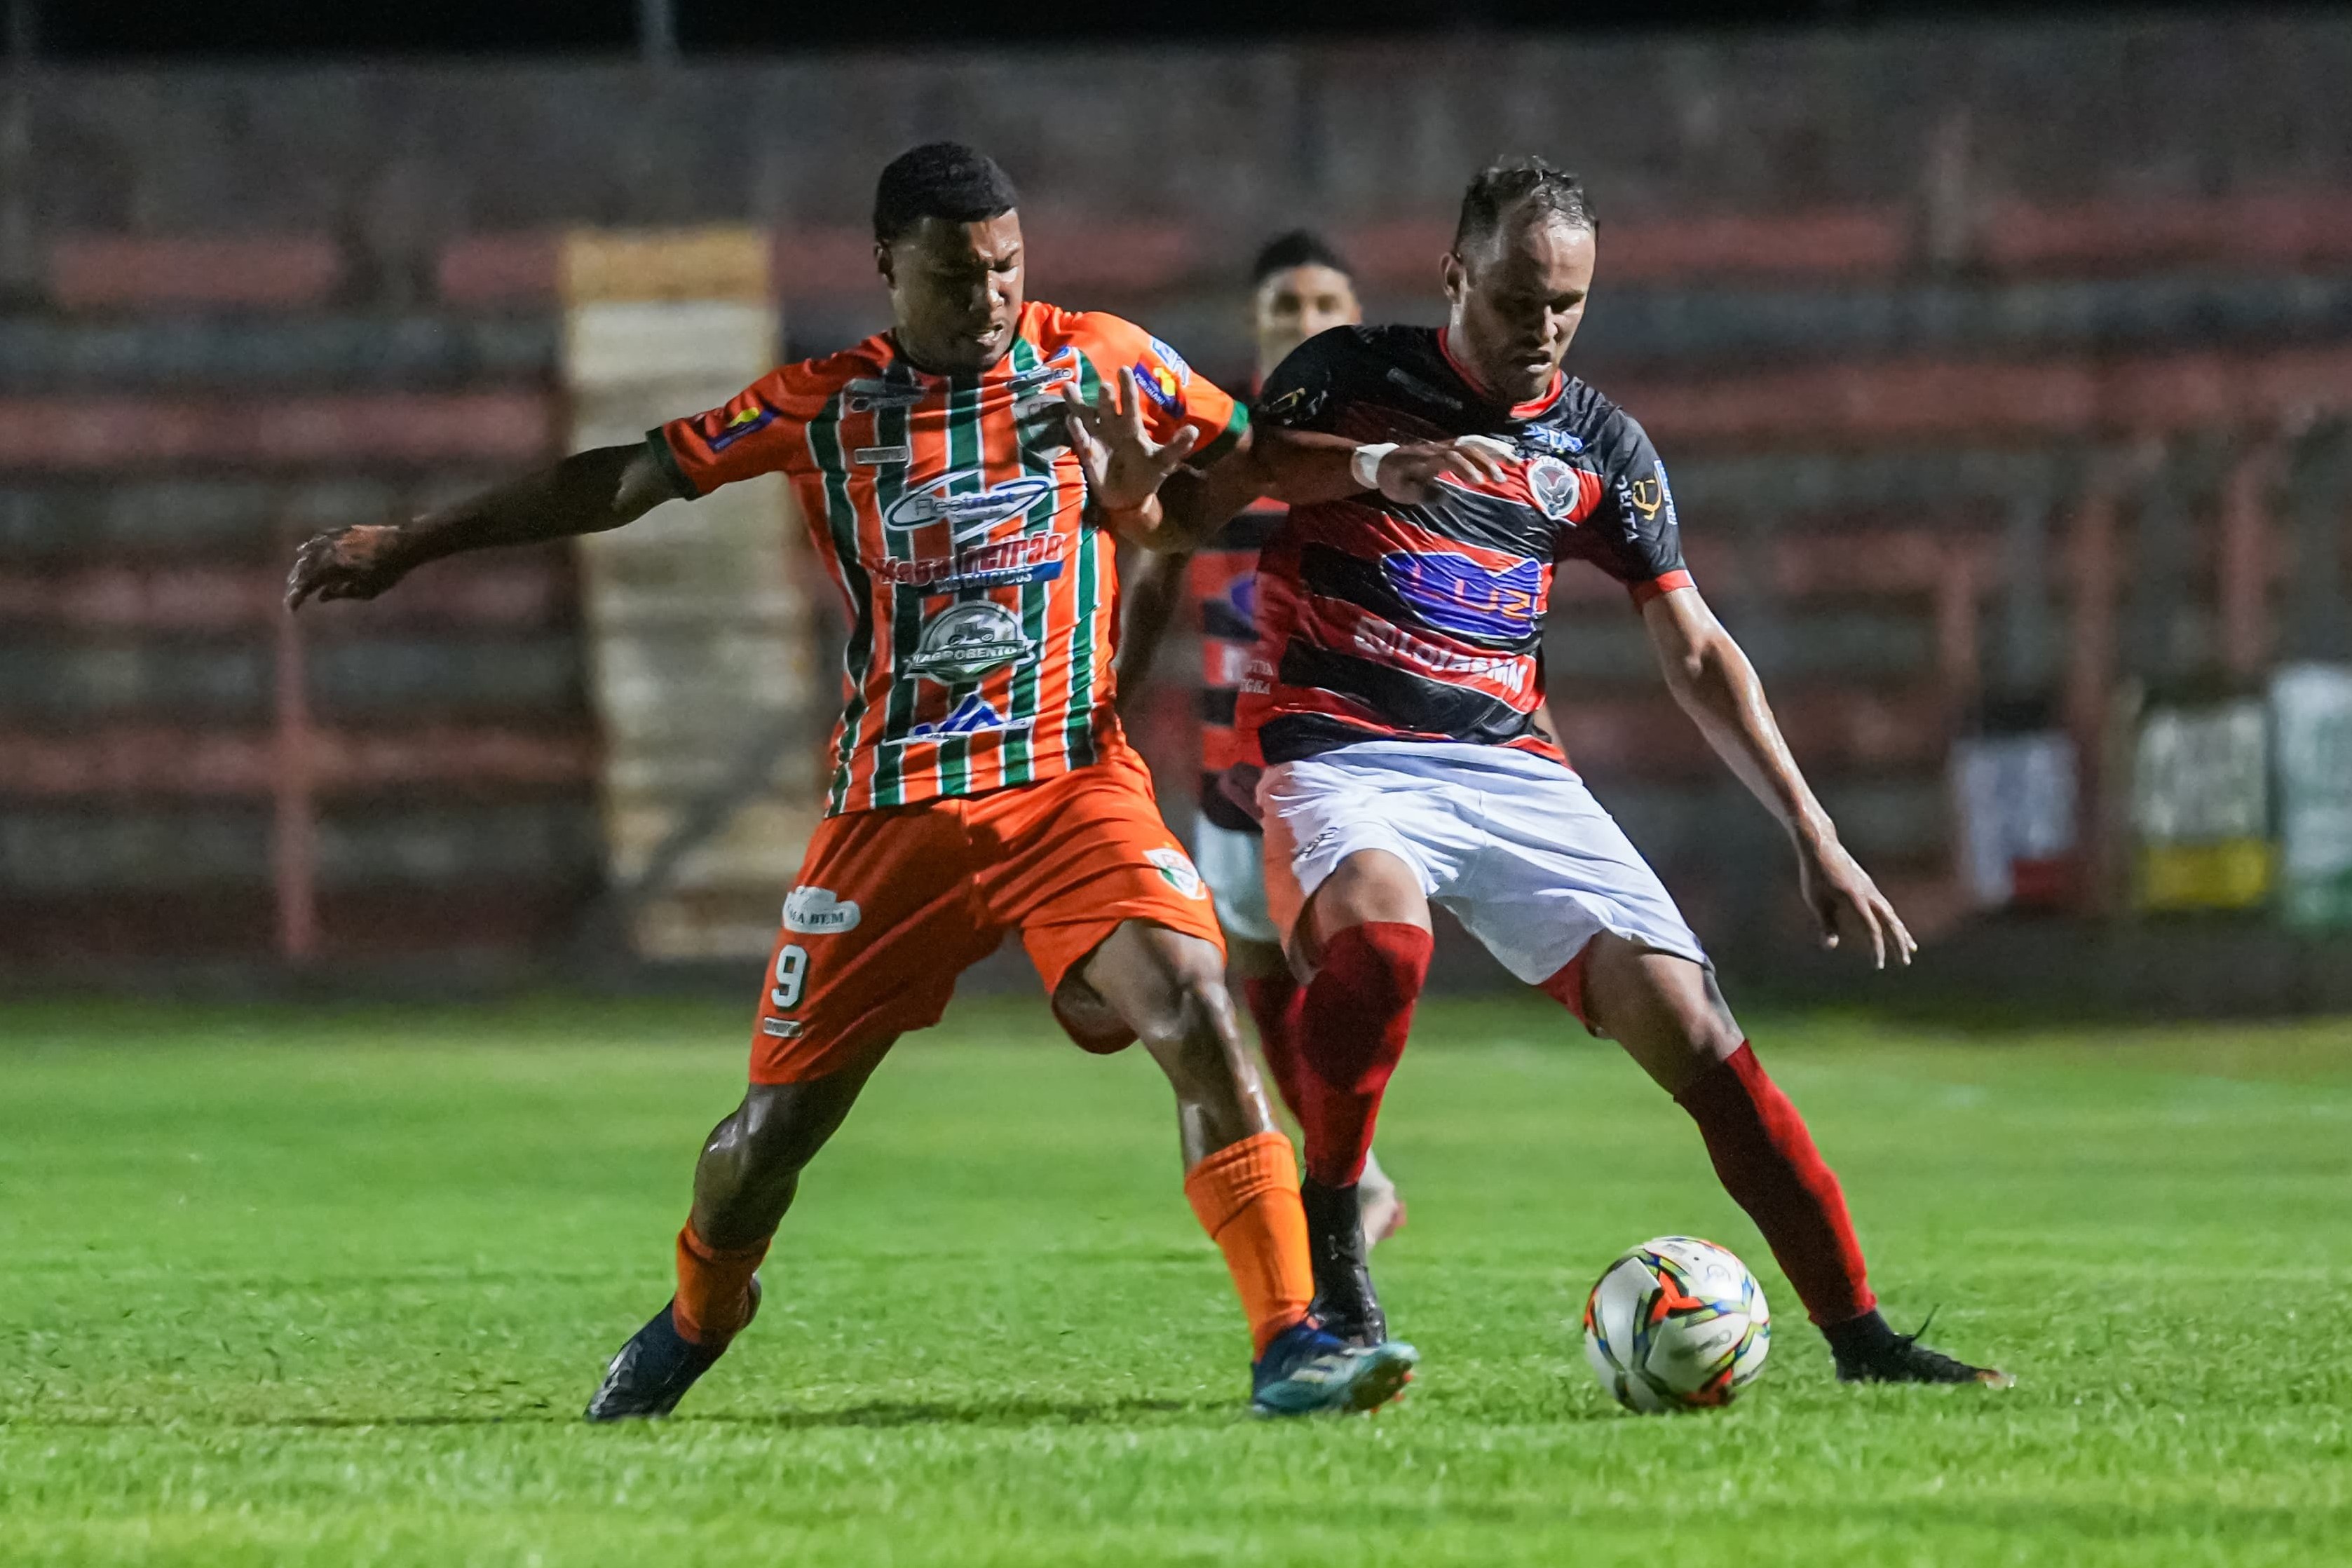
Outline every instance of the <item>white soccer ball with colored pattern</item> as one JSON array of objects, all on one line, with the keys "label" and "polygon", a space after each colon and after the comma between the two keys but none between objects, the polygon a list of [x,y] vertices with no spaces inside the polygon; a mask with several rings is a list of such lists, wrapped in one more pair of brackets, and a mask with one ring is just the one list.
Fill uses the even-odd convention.
[{"label": "white soccer ball with colored pattern", "polygon": [[1613,1261],[1592,1288],[1583,1312],[1584,1348],[1589,1364],[1604,1387],[1627,1409],[1646,1413],[1727,1405],[1762,1372],[1769,1348],[1769,1313],[1760,1285],[1736,1255],[1712,1243],[1689,1237],[1661,1237],[1631,1249]]}]

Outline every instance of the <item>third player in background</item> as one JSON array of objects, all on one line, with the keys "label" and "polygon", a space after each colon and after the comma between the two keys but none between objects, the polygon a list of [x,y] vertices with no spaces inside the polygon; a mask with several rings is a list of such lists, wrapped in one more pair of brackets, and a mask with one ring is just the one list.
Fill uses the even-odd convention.
[{"label": "third player in background", "polygon": [[[1289,968],[1267,911],[1260,828],[1241,804],[1255,788],[1254,759],[1244,756],[1233,726],[1239,682],[1256,640],[1255,581],[1258,552],[1287,510],[1281,503],[1264,498],[1233,519],[1211,544],[1193,556],[1148,555],[1128,580],[1128,607],[1118,661],[1119,701],[1131,716],[1160,644],[1181,601],[1190,603],[1202,651],[1201,783],[1195,862],[1213,893],[1238,978],[1280,1094],[1294,1116],[1298,1115],[1300,1061],[1296,1040],[1304,991]],[[1330,328],[1361,323],[1362,312],[1349,268],[1331,245],[1303,229],[1275,238],[1261,249],[1252,268],[1251,318],[1259,384],[1297,346]],[[1376,1157],[1369,1156],[1357,1192],[1365,1241],[1377,1244],[1404,1223],[1405,1206]]]}]

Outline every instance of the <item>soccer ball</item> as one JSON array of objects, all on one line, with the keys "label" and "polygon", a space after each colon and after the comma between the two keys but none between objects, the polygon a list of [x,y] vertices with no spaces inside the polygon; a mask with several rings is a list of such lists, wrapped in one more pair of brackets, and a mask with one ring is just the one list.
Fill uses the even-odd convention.
[{"label": "soccer ball", "polygon": [[1661,1237],[1622,1253],[1606,1269],[1589,1294],[1582,1319],[1586,1358],[1601,1385],[1627,1409],[1647,1413],[1726,1405],[1759,1375],[1768,1357],[1769,1312],[1759,1282],[1736,1255],[1710,1242],[1688,1237]]}]

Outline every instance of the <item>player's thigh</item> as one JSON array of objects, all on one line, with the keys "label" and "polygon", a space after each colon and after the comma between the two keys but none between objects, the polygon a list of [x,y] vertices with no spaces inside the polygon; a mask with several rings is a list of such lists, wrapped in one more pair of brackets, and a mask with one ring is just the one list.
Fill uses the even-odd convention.
[{"label": "player's thigh", "polygon": [[1676,1095],[1702,1073],[1738,1051],[1743,1037],[1709,967],[1685,956],[1659,951],[1605,930],[1592,938],[1581,958],[1582,1013],[1594,1029],[1616,1040],[1661,1087]]},{"label": "player's thigh", "polygon": [[1429,927],[1428,898],[1457,877],[1474,846],[1440,787],[1381,758],[1342,752],[1275,767],[1261,779],[1259,793],[1265,832],[1264,868],[1270,916],[1294,964],[1303,973],[1313,969],[1324,940],[1350,926],[1379,919]]},{"label": "player's thigh", "polygon": [[1138,1033],[1087,980],[1088,960],[1125,925],[1139,922],[1193,939],[1188,952],[1204,952],[1222,989],[1223,938],[1208,890],[1193,863],[1162,821],[1141,761],[1121,749],[1099,762],[1031,789],[988,800],[973,811],[982,854],[976,874],[982,903],[995,925],[1016,928],[1066,1030],[1083,1049],[1108,1053],[1131,1043]]},{"label": "player's thigh", "polygon": [[1357,850],[1338,862],[1307,899],[1299,927],[1309,936],[1313,954],[1339,933],[1358,925],[1375,922],[1412,925],[1425,930],[1433,928],[1430,906],[1420,869],[1391,850],[1370,848]]},{"label": "player's thigh", "polygon": [[820,823],[785,905],[764,980],[752,1040],[751,1080],[754,1085],[806,1082],[872,1066],[898,1035],[937,1023],[961,971],[991,951],[998,939],[970,897],[968,858],[955,815],[944,807],[852,813]]}]

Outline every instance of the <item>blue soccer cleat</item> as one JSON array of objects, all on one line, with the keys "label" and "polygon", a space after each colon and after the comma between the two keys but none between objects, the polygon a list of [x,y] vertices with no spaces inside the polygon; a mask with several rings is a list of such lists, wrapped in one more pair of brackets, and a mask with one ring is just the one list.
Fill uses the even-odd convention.
[{"label": "blue soccer cleat", "polygon": [[[588,1421],[599,1423],[668,1416],[694,1383],[717,1361],[726,1346],[708,1347],[688,1342],[678,1333],[672,1314],[672,1303],[667,1303],[625,1343],[609,1364],[604,1378],[583,1414]],[[761,1291],[756,1275],[749,1284],[751,1306],[744,1323],[756,1315]]]},{"label": "blue soccer cleat", "polygon": [[1367,1347],[1354,1346],[1329,1333],[1309,1317],[1277,1334],[1253,1366],[1252,1409],[1262,1416],[1369,1412],[1396,1397],[1410,1380],[1419,1354],[1411,1344],[1391,1341]]}]

